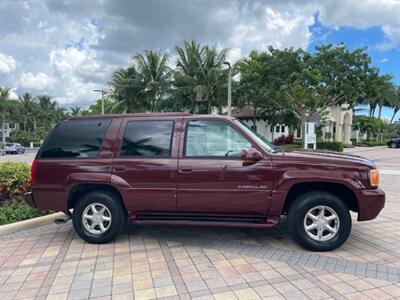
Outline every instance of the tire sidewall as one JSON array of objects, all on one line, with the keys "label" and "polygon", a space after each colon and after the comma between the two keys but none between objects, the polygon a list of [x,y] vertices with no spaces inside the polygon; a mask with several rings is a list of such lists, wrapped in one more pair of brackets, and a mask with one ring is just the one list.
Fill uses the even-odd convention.
[{"label": "tire sidewall", "polygon": [[[351,218],[348,207],[337,197],[331,194],[322,191],[320,192],[310,192],[302,195],[294,202],[289,211],[288,220],[288,224],[290,232],[297,242],[307,249],[315,251],[330,251],[339,247],[346,241],[350,233],[352,224]],[[316,241],[309,237],[304,227],[304,218],[306,214],[310,209],[320,205],[324,205],[330,207],[337,213],[340,222],[339,231],[331,240],[323,242]]]},{"label": "tire sidewall", "polygon": [[391,148],[394,148],[392,149],[397,148],[397,144],[396,143],[393,143],[391,144]]},{"label": "tire sidewall", "polygon": [[[123,228],[125,224],[126,217],[120,203],[118,198],[114,195],[110,193],[104,192],[89,192],[83,196],[78,201],[74,209],[73,214],[73,225],[75,230],[81,238],[90,243],[95,243],[99,244],[106,243],[116,238]],[[84,227],[82,220],[82,214],[86,207],[93,203],[100,203],[106,206],[110,212],[111,216],[111,224],[109,229],[105,233],[101,234],[94,234],[87,231]]]}]

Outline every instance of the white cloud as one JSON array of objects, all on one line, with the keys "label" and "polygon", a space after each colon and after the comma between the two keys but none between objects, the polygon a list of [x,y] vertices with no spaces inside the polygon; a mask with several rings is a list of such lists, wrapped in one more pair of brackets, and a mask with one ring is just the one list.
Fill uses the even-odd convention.
[{"label": "white cloud", "polygon": [[36,75],[30,72],[24,73],[23,72],[19,81],[19,86],[23,88],[33,89],[36,90],[40,91],[47,90],[52,88],[56,80],[53,78],[44,73],[40,72],[36,74]]},{"label": "white cloud", "polygon": [[100,87],[94,83],[90,82],[85,82],[76,77],[72,76],[68,76],[64,79],[63,84],[64,88],[64,92],[62,97],[56,97],[55,99],[59,104],[64,105],[72,104],[77,103],[88,102],[89,99],[96,99],[99,95],[95,92],[93,92],[94,89],[98,89]]},{"label": "white cloud", "polygon": [[17,100],[18,99],[18,95],[16,91],[16,88],[11,88],[10,92],[9,93],[9,99],[13,100]]},{"label": "white cloud", "polygon": [[381,63],[384,63],[389,62],[389,59],[386,57],[378,61]]},{"label": "white cloud", "polygon": [[70,47],[66,49],[52,50],[50,53],[50,60],[51,64],[55,67],[55,69],[63,74],[71,72],[92,72],[98,69],[99,65],[95,59],[95,55],[91,53],[86,50],[80,50]]},{"label": "white cloud", "polygon": [[323,25],[336,28],[347,26],[359,29],[365,29],[376,26],[381,28],[387,40],[387,41],[382,44],[377,46],[380,50],[386,51],[394,48],[400,45],[400,1],[396,0],[365,0],[363,1],[339,1],[321,2],[318,8],[319,15],[319,19]]},{"label": "white cloud", "polygon": [[280,49],[292,47],[299,48],[305,48],[308,46],[311,36],[309,28],[314,23],[314,19],[312,15],[302,14],[300,10],[296,8],[280,12],[279,8],[269,7],[262,8],[259,18],[252,19],[247,17],[242,21],[237,22],[233,30],[230,41],[234,48],[247,48],[246,51],[255,49],[264,50],[270,45]]},{"label": "white cloud", "polygon": [[8,56],[1,53],[0,54],[0,73],[10,73],[16,70],[16,61],[12,56]]},{"label": "white cloud", "polygon": [[[94,101],[99,96],[92,92],[92,88],[102,88],[111,77],[113,71],[120,67],[126,67],[134,54],[145,49],[169,50],[171,57],[170,64],[173,68],[176,57],[173,46],[182,44],[183,40],[193,39],[202,43],[216,44],[219,48],[226,47],[232,49],[228,60],[232,63],[246,55],[252,50],[265,50],[268,44],[278,48],[295,47],[307,47],[313,38],[318,37],[317,43],[325,43],[324,37],[317,33],[312,37],[310,26],[314,24],[316,14],[320,23],[330,31],[346,26],[359,29],[374,27],[380,28],[385,40],[379,45],[372,45],[383,51],[400,47],[400,0],[320,1],[315,0],[303,1],[230,0],[210,1],[206,5],[200,0],[189,1],[184,5],[177,5],[173,2],[167,4],[159,3],[155,6],[152,1],[143,1],[129,5],[123,1],[102,1],[101,6],[91,1],[43,1],[29,2],[17,1],[3,1],[0,5],[0,84],[7,86],[14,86],[20,81],[19,87],[41,88],[64,104],[85,105]],[[172,16],[165,23],[165,15]]]}]

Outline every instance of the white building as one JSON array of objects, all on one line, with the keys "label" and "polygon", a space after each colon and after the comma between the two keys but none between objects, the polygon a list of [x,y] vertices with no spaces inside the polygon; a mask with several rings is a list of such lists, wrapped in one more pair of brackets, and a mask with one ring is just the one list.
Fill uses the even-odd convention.
[{"label": "white building", "polygon": [[[14,132],[19,129],[19,124],[17,123],[5,123],[5,138],[7,138],[11,136],[13,132]],[[2,123],[0,123],[0,141],[3,141],[3,132]]]},{"label": "white building", "polygon": [[[351,145],[351,130],[353,114],[352,110],[350,109],[348,105],[341,105],[343,106],[328,107],[323,115],[323,117],[319,116],[313,120],[318,124],[322,124],[322,139],[326,141],[340,141],[347,145]],[[256,131],[267,139],[271,141],[283,135],[289,135],[289,127],[284,124],[276,124],[272,128],[267,119],[256,117]],[[232,110],[232,116],[237,118],[250,127],[254,128],[254,109],[250,106],[246,106],[240,109],[236,108]],[[302,139],[301,130],[295,129],[293,132],[295,139]]]}]

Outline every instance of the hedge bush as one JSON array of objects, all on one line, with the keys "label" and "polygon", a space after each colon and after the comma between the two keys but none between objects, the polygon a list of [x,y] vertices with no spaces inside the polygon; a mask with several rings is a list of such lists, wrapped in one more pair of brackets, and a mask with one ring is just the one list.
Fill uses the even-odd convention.
[{"label": "hedge bush", "polygon": [[342,142],[338,142],[336,141],[330,142],[318,141],[317,144],[317,149],[320,150],[327,150],[339,152],[343,152],[343,150],[344,146]]},{"label": "hedge bush", "polygon": [[19,199],[20,200],[16,200],[9,202],[3,203],[0,207],[0,225],[2,225],[20,221],[41,216],[48,214],[49,212],[40,211],[31,207],[25,202]]},{"label": "hedge bush", "polygon": [[30,177],[30,168],[28,164],[22,163],[7,162],[0,165],[0,203],[10,201],[21,198],[25,192],[29,190],[31,186]]},{"label": "hedge bush", "polygon": [[8,162],[0,164],[0,225],[6,224],[28,219],[45,215],[52,212],[50,211],[40,211],[29,206],[23,199],[23,194],[31,189],[30,173],[30,167],[25,163],[20,163]]}]

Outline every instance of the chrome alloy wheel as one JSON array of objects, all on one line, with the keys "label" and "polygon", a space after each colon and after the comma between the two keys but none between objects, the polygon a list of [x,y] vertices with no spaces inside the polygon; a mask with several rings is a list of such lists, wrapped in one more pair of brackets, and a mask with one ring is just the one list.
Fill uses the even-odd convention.
[{"label": "chrome alloy wheel", "polygon": [[108,208],[104,205],[100,203],[92,203],[85,208],[82,215],[82,222],[86,230],[91,233],[97,235],[105,233],[110,227],[112,219],[111,214]]},{"label": "chrome alloy wheel", "polygon": [[308,236],[314,240],[320,242],[325,242],[330,240],[337,235],[340,225],[340,221],[338,215],[335,210],[327,206],[322,205],[320,206],[316,206],[310,209],[306,214],[304,218],[304,228]]}]

